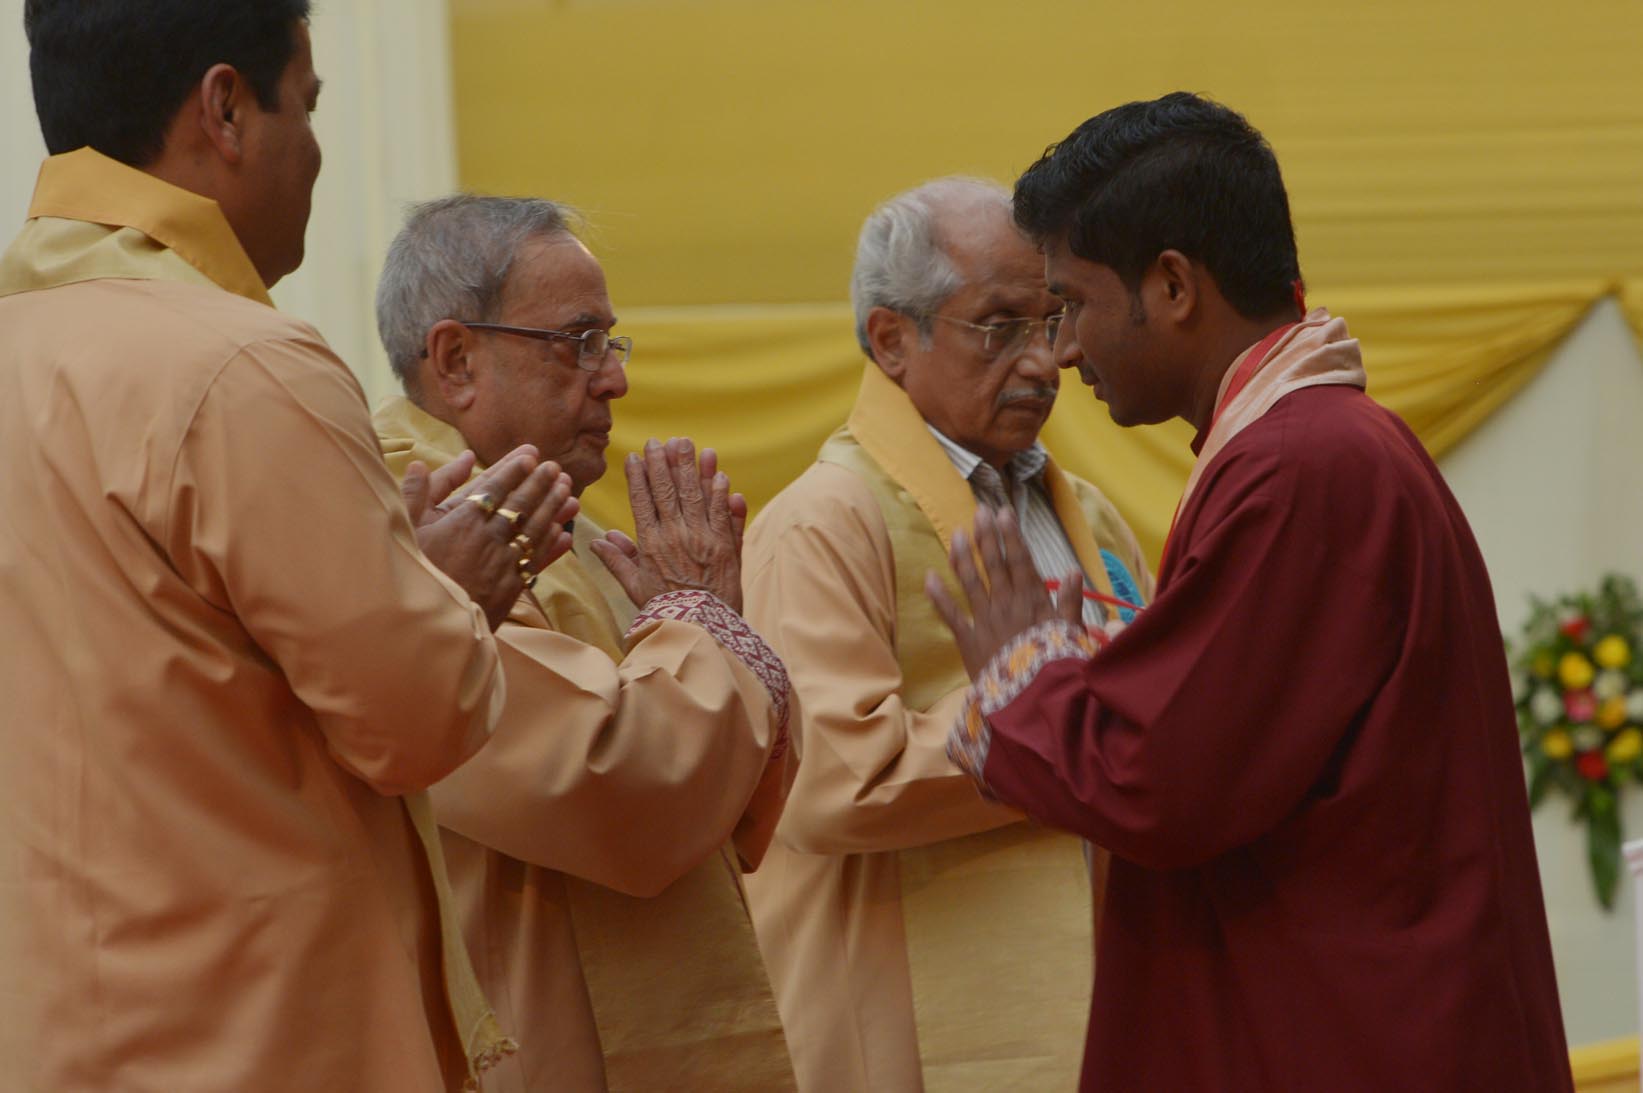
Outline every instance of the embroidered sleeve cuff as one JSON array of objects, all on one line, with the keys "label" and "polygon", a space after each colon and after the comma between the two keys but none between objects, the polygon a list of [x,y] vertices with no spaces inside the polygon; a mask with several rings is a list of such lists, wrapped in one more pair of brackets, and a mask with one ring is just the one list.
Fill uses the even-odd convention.
[{"label": "embroidered sleeve cuff", "polygon": [[771,647],[731,608],[709,592],[698,590],[679,590],[658,595],[649,600],[638,613],[628,631],[629,638],[648,624],[661,621],[682,621],[702,627],[722,646],[743,662],[762,682],[771,696],[776,715],[777,737],[772,747],[771,760],[777,759],[785,752],[788,741],[788,718],[790,702],[790,683],[783,663]]},{"label": "embroidered sleeve cuff", "polygon": [[990,660],[968,692],[958,719],[948,738],[947,756],[975,781],[985,796],[992,798],[983,776],[991,741],[991,728],[986,719],[1014,700],[1049,662],[1070,658],[1089,659],[1099,648],[1098,642],[1082,627],[1057,620],[1040,624],[1015,637]]}]

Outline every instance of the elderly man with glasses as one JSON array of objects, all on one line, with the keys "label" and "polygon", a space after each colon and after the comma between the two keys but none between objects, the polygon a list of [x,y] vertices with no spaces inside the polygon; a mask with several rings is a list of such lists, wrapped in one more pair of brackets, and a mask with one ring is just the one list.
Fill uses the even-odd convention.
[{"label": "elderly man with glasses", "polygon": [[[740,617],[739,548],[746,507],[706,450],[697,455],[688,441],[653,442],[625,462],[638,542],[575,520],[573,552],[546,568],[497,631],[509,699],[490,746],[432,790],[451,875],[474,964],[520,1050],[487,1077],[486,1090],[792,1089],[792,1068],[740,888],[740,873],[759,864],[787,792],[787,678],[781,662]],[[482,464],[527,441],[562,467],[579,493],[604,473],[613,402],[625,393],[630,339],[610,335],[616,322],[599,262],[573,234],[565,208],[549,201],[459,195],[417,207],[390,249],[378,294],[379,330],[407,395],[379,409],[375,422],[390,468],[402,474],[414,459],[438,467],[470,448]]]},{"label": "elderly man with glasses", "polygon": [[1085,623],[1103,635],[1124,625],[1152,586],[1137,541],[1110,504],[1091,486],[1062,472],[1037,440],[1059,388],[1053,351],[1062,305],[1046,288],[1042,258],[1013,225],[1008,191],[977,179],[941,179],[891,199],[870,215],[861,233],[852,284],[858,339],[869,360],[850,419],[824,445],[815,464],[771,502],[750,530],[743,574],[749,618],[788,663],[800,713],[793,739],[803,760],[764,867],[748,881],[750,902],[803,1090],[902,1093],[921,1090],[1071,1089],[1078,1078],[1082,1029],[1089,1006],[1094,888],[1105,879],[1105,855],[982,798],[945,752],[969,680],[957,650],[923,590],[928,572],[947,573],[947,545],[984,504],[1017,512],[1036,567],[1045,578],[1081,569],[1086,580]]}]

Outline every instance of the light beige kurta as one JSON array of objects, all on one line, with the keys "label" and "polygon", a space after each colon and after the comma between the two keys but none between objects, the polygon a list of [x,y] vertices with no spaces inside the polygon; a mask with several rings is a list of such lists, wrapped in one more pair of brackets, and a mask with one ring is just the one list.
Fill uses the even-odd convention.
[{"label": "light beige kurta", "polygon": [[[579,518],[575,552],[552,564],[498,631],[510,698],[491,745],[433,791],[475,964],[505,1026],[519,1031],[522,1051],[498,1067],[495,1088],[504,1091],[773,1091],[793,1088],[791,1065],[739,885],[741,865],[757,866],[773,831],[788,784],[783,710],[787,682],[760,675],[707,628],[685,621],[644,621],[623,641],[634,608],[586,546],[598,530]],[[375,420],[390,467],[400,474],[413,458],[441,466],[465,446],[459,433],[402,398],[379,409]],[[736,619],[743,633],[717,636],[738,643],[758,640]]]},{"label": "light beige kurta", "polygon": [[461,1085],[466,1066],[445,1000],[433,874],[399,795],[439,780],[482,744],[502,694],[496,646],[480,611],[421,555],[397,489],[376,449],[360,387],[310,327],[276,312],[215,204],[84,150],[46,162],[32,220],[0,264],[0,700],[5,705],[0,787],[0,1084],[15,1090],[159,1093],[194,1090],[434,1093]]},{"label": "light beige kurta", "polygon": [[[1092,945],[1091,880],[1077,839],[1029,825],[1016,813],[985,802],[945,753],[968,679],[921,588],[926,569],[946,572],[944,549],[951,530],[973,520],[974,498],[901,390],[870,365],[855,412],[813,466],[766,507],[749,531],[743,564],[748,616],[787,662],[802,714],[794,729],[800,770],[764,867],[747,881],[750,901],[804,1091],[1067,1090],[1076,1085],[1088,1004]],[[1073,546],[1098,588],[1107,584],[1096,550],[1109,549],[1150,589],[1139,547],[1107,502],[1092,487],[1063,475],[1051,465],[1045,482]],[[1097,855],[1095,882],[1104,877],[1104,855]]]}]

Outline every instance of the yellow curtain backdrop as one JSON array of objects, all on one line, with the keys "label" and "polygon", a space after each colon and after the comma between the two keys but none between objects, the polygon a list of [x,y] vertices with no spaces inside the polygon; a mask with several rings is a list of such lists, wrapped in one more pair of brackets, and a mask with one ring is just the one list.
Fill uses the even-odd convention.
[{"label": "yellow curtain backdrop", "polygon": [[[1373,393],[1405,416],[1434,453],[1445,451],[1522,386],[1594,300],[1616,291],[1643,338],[1643,6],[1632,0],[1590,0],[1577,10],[1525,0],[1382,0],[1374,5],[1184,0],[1168,7],[1061,0],[780,0],[451,0],[460,178],[472,190],[554,196],[588,212],[624,331],[636,336],[632,395],[617,406],[617,454],[648,436],[688,434],[720,448],[735,482],[758,504],[798,472],[849,406],[861,364],[844,304],[856,229],[877,200],[932,176],[963,171],[1010,180],[1048,144],[1103,107],[1183,87],[1208,93],[1242,110],[1270,137],[1287,175],[1310,299],[1344,315],[1365,346]],[[1189,462],[1184,427],[1118,431],[1080,385],[1069,382],[1046,438],[1063,462],[1105,488],[1156,552]],[[586,498],[596,518],[623,525],[618,471]]]},{"label": "yellow curtain backdrop", "polygon": [[1629,323],[1640,344],[1643,345],[1643,278],[1636,278],[1626,281],[1622,286],[1620,296],[1621,302]]},{"label": "yellow curtain backdrop", "polygon": [[[612,452],[636,450],[651,436],[689,435],[718,449],[735,485],[759,505],[804,469],[825,437],[846,417],[863,367],[848,306],[775,305],[753,309],[707,307],[639,310],[621,321],[637,340],[630,369],[631,393],[617,405]],[[1372,290],[1319,301],[1350,316],[1354,332],[1366,345],[1372,393],[1401,415],[1435,454],[1442,454],[1533,375],[1548,347],[1571,328],[1603,287],[1595,284],[1486,294],[1456,289],[1413,306],[1393,293]],[[1069,375],[1044,439],[1061,461],[1095,482],[1123,511],[1155,560],[1191,461],[1191,430],[1183,423],[1127,430],[1116,427],[1084,386]],[[629,526],[622,473],[614,460],[610,475],[583,496],[590,515],[606,526]]]}]

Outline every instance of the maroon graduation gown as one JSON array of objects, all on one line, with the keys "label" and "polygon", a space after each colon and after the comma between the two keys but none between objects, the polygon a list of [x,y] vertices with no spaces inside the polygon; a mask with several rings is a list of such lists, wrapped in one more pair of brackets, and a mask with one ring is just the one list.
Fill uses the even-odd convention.
[{"label": "maroon graduation gown", "polygon": [[1500,632],[1485,566],[1461,510],[1408,427],[1352,386],[1318,386],[1290,393],[1216,455],[1180,516],[1155,602],[1097,658],[1056,660],[994,717],[984,779],[1001,800],[1113,851],[1081,1089],[1093,1091],[1569,1091],[1571,1081]]}]

